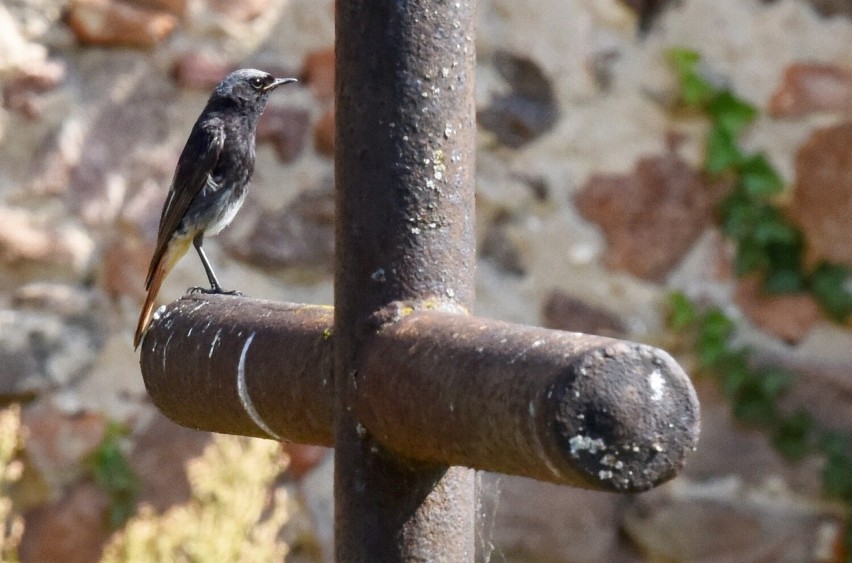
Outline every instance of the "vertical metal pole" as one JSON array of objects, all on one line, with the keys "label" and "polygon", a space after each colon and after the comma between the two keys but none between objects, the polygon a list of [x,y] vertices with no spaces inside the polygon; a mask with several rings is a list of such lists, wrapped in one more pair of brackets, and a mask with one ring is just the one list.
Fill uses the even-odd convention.
[{"label": "vertical metal pole", "polygon": [[473,559],[475,487],[472,469],[437,466],[398,458],[381,447],[360,423],[356,407],[360,342],[375,328],[375,313],[393,302],[432,300],[470,307],[473,296],[474,252],[473,224],[474,202],[474,1],[429,0],[345,0],[336,4],[336,133],[337,245],[335,289],[335,382],[337,391],[335,491],[337,560],[342,561],[469,561]]}]

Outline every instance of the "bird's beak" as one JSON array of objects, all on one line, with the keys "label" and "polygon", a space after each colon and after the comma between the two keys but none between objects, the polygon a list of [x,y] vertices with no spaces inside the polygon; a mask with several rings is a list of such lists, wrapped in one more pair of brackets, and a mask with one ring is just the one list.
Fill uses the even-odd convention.
[{"label": "bird's beak", "polygon": [[264,91],[270,91],[276,88],[281,85],[291,83],[299,81],[294,78],[276,78],[274,81],[264,88]]}]

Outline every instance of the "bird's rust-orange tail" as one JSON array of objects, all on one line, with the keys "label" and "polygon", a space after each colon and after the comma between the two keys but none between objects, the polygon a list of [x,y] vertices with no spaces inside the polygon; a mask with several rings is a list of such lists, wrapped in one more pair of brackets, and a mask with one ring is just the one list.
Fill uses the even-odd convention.
[{"label": "bird's rust-orange tail", "polygon": [[147,294],[139,318],[134,338],[134,349],[138,348],[150,322],[156,299],[164,279],[180,258],[185,255],[192,241],[192,237],[181,237],[170,241],[166,246],[165,251],[155,257],[146,284]]}]

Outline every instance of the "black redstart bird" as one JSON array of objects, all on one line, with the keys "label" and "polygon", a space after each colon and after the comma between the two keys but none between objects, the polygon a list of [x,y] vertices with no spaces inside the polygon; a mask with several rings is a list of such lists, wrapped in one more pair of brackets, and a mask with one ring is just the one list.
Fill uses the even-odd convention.
[{"label": "black redstart bird", "polygon": [[155,300],[165,277],[193,244],[198,253],[211,286],[210,290],[198,288],[194,289],[211,293],[233,293],[222,289],[202,248],[204,235],[215,235],[229,224],[243,203],[255,165],[255,140],[257,123],[266,105],[269,94],[278,86],[297,81],[292,78],[275,78],[267,73],[252,68],[233,71],[216,87],[192,129],[180,157],[161,215],[157,241],[145,284],[147,293],[134,338],[134,348],[138,347],[150,322]]}]

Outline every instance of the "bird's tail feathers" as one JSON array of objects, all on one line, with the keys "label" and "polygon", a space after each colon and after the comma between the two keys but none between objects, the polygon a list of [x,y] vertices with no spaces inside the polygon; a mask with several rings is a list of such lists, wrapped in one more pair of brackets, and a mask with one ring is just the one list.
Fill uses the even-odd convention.
[{"label": "bird's tail feathers", "polygon": [[138,348],[150,322],[157,296],[165,278],[175,265],[187,252],[192,241],[192,237],[173,238],[167,245],[165,250],[153,264],[146,283],[147,293],[139,318],[134,338],[134,349]]}]

